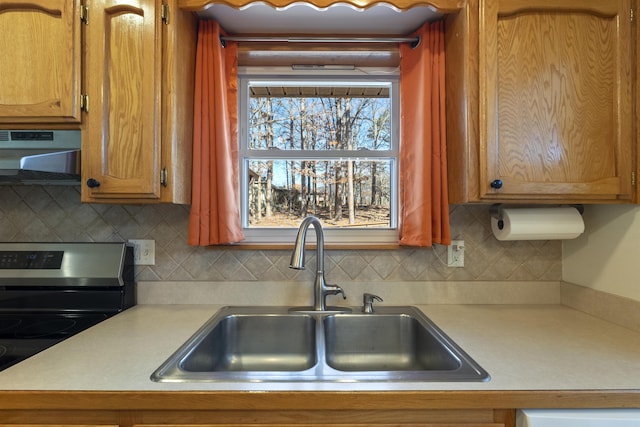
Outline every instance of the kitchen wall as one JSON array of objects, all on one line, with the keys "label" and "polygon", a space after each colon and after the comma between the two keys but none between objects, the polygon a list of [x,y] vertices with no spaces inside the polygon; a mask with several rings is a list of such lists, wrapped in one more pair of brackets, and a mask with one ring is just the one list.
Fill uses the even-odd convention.
[{"label": "kitchen wall", "polygon": [[[296,281],[313,274],[313,270],[297,271],[288,268],[290,250],[247,250],[189,247],[187,243],[188,206],[172,205],[121,205],[81,204],[78,187],[0,186],[0,241],[123,241],[134,238],[154,239],[156,243],[156,266],[140,266],[136,275],[139,281],[235,281]],[[451,268],[446,266],[446,247],[438,246],[434,249],[366,250],[328,250],[326,264],[327,276],[333,283],[347,280],[377,282],[468,281],[560,281],[562,273],[562,250],[560,241],[499,242],[491,235],[488,206],[451,206],[452,237],[465,240],[465,268]],[[306,262],[315,262],[310,256]]]},{"label": "kitchen wall", "polygon": [[586,230],[584,234],[575,240],[565,241],[563,245],[563,280],[595,290],[605,292],[634,300],[640,302],[640,284],[638,280],[638,273],[640,269],[640,207],[632,206],[602,205],[604,206],[587,206],[583,215]]}]

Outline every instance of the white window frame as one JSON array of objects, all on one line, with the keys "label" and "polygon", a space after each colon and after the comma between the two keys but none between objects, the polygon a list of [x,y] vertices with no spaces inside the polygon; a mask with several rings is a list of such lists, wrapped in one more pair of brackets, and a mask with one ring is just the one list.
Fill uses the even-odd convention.
[{"label": "white window frame", "polygon": [[398,202],[399,180],[398,174],[400,126],[399,75],[397,68],[359,68],[352,70],[295,70],[283,67],[239,67],[238,74],[238,149],[241,220],[245,237],[244,243],[263,244],[273,244],[292,243],[295,239],[297,228],[274,227],[248,227],[248,161],[254,159],[289,159],[312,160],[320,157],[313,150],[288,152],[283,150],[278,150],[277,155],[267,150],[249,150],[248,137],[248,125],[249,85],[253,83],[282,85],[283,82],[291,83],[295,82],[334,86],[342,84],[379,86],[383,84],[389,84],[391,103],[391,150],[358,150],[352,153],[346,150],[323,152],[322,158],[344,159],[352,156],[360,160],[391,159],[390,194],[390,228],[380,228],[352,227],[346,228],[323,227],[325,243],[336,245],[373,245],[398,244]]}]

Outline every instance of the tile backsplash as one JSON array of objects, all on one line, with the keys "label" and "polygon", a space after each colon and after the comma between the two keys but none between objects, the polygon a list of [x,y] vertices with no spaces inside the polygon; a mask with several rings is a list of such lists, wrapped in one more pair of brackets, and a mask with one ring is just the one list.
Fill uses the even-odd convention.
[{"label": "tile backsplash", "polygon": [[[138,267],[137,279],[147,281],[296,281],[314,276],[313,269],[298,271],[288,268],[290,250],[247,250],[191,247],[186,244],[189,206],[175,205],[129,205],[81,204],[78,186],[0,186],[0,241],[125,241],[129,239],[154,239],[156,243],[156,265]],[[561,241],[535,241],[499,242],[491,234],[489,210],[487,205],[455,205],[450,208],[452,238],[465,240],[465,266],[461,268],[446,267],[446,247],[437,245],[432,248],[388,250],[327,250],[325,267],[329,280],[337,282],[348,280],[377,282],[422,281],[560,281],[562,273]],[[311,251],[306,262],[310,265],[315,262]]]}]

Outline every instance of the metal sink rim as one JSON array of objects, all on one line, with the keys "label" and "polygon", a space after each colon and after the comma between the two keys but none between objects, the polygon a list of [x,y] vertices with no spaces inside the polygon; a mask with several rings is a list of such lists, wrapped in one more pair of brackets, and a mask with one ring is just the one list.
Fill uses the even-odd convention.
[{"label": "metal sink rim", "polygon": [[[490,380],[490,375],[420,310],[412,306],[376,306],[376,313],[363,315],[359,307],[349,307],[352,312],[340,312],[334,308],[328,312],[293,311],[287,306],[227,306],[220,309],[169,357],[151,376],[151,380],[157,382],[176,382],[180,383],[199,382],[335,382],[343,383],[356,382],[484,382]],[[203,372],[185,371],[180,368],[180,364],[188,352],[195,346],[223,319],[231,315],[269,315],[308,316],[314,318],[316,331],[316,364],[308,369],[297,371],[211,371]],[[332,368],[326,361],[325,335],[324,326],[326,318],[334,316],[354,316],[399,315],[406,315],[415,319],[449,349],[460,361],[460,367],[454,370],[438,371],[431,370],[373,371],[344,371]]]}]

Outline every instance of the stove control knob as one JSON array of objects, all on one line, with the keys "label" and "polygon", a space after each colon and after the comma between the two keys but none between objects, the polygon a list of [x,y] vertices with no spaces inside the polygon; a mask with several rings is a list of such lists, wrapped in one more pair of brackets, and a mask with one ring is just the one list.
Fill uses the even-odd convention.
[{"label": "stove control knob", "polygon": [[86,183],[89,188],[95,188],[100,186],[100,182],[93,178],[89,178]]}]

